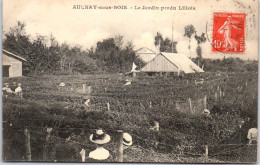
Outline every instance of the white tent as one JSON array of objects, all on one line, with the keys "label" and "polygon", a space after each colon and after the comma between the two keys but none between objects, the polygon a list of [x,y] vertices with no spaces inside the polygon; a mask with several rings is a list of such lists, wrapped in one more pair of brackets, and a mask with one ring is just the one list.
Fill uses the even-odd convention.
[{"label": "white tent", "polygon": [[131,72],[136,72],[137,70],[136,69],[137,67],[135,63],[133,61]]},{"label": "white tent", "polygon": [[158,54],[157,54],[155,58],[145,65],[141,70],[143,72],[178,72],[182,71],[187,74],[188,73],[204,72],[204,70],[202,69],[189,59],[186,55],[177,53],[168,53],[162,52]]}]

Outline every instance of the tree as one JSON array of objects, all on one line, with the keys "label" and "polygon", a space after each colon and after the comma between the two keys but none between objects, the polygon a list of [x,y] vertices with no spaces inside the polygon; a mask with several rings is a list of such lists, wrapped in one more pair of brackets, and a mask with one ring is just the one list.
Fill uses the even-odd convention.
[{"label": "tree", "polygon": [[[162,45],[160,49],[161,52],[166,52],[177,53],[176,47],[177,43],[178,42],[173,42],[173,43],[172,45],[172,41],[168,38],[167,38],[163,40]],[[173,49],[172,48],[173,45]]]},{"label": "tree", "polygon": [[[157,35],[155,37],[155,43],[154,41],[155,46],[159,46],[159,51],[162,52],[168,52],[177,53],[177,49],[176,48],[177,42],[173,42],[173,43],[172,45],[172,41],[168,38],[166,37],[164,40],[162,34],[159,32],[157,32]],[[172,48],[173,45],[173,49]]]},{"label": "tree", "polygon": [[136,57],[135,58],[135,53],[133,49],[134,49],[134,45],[133,45],[132,41],[128,41],[127,44],[124,49],[121,50],[121,55],[120,62],[122,66],[122,70],[123,74],[126,70],[130,70],[132,66],[132,64],[134,61]]},{"label": "tree", "polygon": [[123,36],[119,34],[120,35],[116,35],[114,38],[114,40],[116,47],[118,47],[120,50],[122,48],[123,42]]},{"label": "tree", "polygon": [[135,54],[133,49],[134,47],[131,41],[127,42],[126,46],[123,46],[124,41],[123,38],[125,38],[121,35],[118,35],[113,38],[109,38],[102,41],[97,42],[97,46],[94,52],[93,49],[88,50],[89,55],[95,59],[97,59],[98,65],[101,68],[106,71],[113,72],[126,72],[124,71],[131,67],[131,65],[134,60]]},{"label": "tree", "polygon": [[195,33],[195,29],[193,25],[188,25],[184,27],[185,31],[184,36],[188,37],[189,39],[189,45],[188,48],[190,52],[190,48],[191,36]]},{"label": "tree", "polygon": [[195,38],[197,41],[197,49],[196,50],[198,62],[198,67],[202,61],[202,50],[200,44],[205,42],[206,40],[205,33],[202,33],[201,36],[198,36],[196,33],[195,31]]},{"label": "tree", "polygon": [[70,49],[68,44],[64,42],[61,46],[59,46],[58,54],[59,58],[60,69],[63,73],[65,70],[66,64],[68,60],[68,56]]},{"label": "tree", "polygon": [[33,48],[32,50],[33,45],[30,41],[30,36],[26,34],[26,32],[25,27],[26,27],[25,23],[19,22],[18,20],[17,25],[13,26],[15,27],[10,27],[9,31],[8,32],[4,32],[3,43],[3,48],[15,54],[17,54],[25,58],[28,61],[23,63],[23,73],[26,75],[31,73],[34,71],[33,64],[33,60],[37,57],[32,57],[35,55],[31,53],[33,52]]},{"label": "tree", "polygon": [[[87,57],[88,53],[82,50],[81,46],[77,45],[71,48],[69,44],[65,43],[59,45],[55,37],[51,34],[48,41],[46,36],[39,35],[38,33],[35,39],[30,38],[30,35],[27,35],[25,29],[26,25],[24,23],[18,22],[16,26],[10,28],[9,32],[4,32],[3,48],[9,51],[24,57],[27,61],[23,63],[23,70],[26,75],[30,74],[31,75],[42,73],[46,74],[59,73],[69,73],[71,74],[78,71],[83,72],[86,67],[89,73],[91,69],[97,70],[95,61],[89,57]],[[107,44],[102,45],[100,49],[104,49],[106,53],[107,48]],[[114,42],[111,46],[115,47]],[[47,43],[50,43],[50,46],[47,46]],[[80,67],[85,67],[82,69],[78,68]],[[94,51],[94,49],[91,50]]]},{"label": "tree", "polygon": [[159,32],[157,32],[157,35],[155,37],[155,43],[154,41],[155,46],[158,46],[160,51],[163,40],[162,34]]}]

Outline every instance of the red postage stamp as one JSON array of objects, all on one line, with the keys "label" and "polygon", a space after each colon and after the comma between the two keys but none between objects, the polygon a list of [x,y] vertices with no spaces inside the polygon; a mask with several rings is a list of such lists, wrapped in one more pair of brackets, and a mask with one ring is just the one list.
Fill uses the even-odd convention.
[{"label": "red postage stamp", "polygon": [[242,13],[228,13],[214,12],[213,15],[213,27],[212,46],[212,50],[213,52],[232,53],[244,53],[245,45],[245,24],[246,14]]}]

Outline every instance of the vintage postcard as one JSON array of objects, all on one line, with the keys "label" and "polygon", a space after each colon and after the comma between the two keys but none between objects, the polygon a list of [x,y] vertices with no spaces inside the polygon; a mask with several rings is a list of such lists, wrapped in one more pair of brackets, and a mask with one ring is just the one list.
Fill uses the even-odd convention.
[{"label": "vintage postcard", "polygon": [[177,163],[257,163],[258,119],[258,37],[259,3],[255,0],[109,0],[3,0],[2,45],[2,161],[9,162],[100,162]]}]

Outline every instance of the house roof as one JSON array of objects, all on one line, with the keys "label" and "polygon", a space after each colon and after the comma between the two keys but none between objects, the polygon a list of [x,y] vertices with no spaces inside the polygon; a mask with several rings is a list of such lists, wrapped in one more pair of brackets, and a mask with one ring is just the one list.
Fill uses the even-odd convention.
[{"label": "house roof", "polygon": [[[185,73],[191,73],[200,72],[204,72],[204,70],[203,70],[188,58],[186,55],[177,53],[168,53],[162,52],[158,54],[157,55],[157,56],[161,55],[165,57],[170,62],[178,68]],[[152,60],[152,61],[156,59],[156,57]],[[149,64],[151,61],[148,63]]]},{"label": "house roof", "polygon": [[152,50],[145,47],[143,47],[135,51],[136,52],[144,50],[145,51],[141,53],[145,54],[155,54],[157,53]]},{"label": "house roof", "polygon": [[25,58],[21,57],[10,52],[4,49],[1,50],[8,55],[12,56],[13,57],[23,61],[27,61]]},{"label": "house roof", "polygon": [[168,53],[162,52],[159,54],[162,54],[164,56],[171,62],[179,68],[186,73],[205,72],[203,71],[205,70],[203,70],[187,57],[186,55],[177,53]]}]

